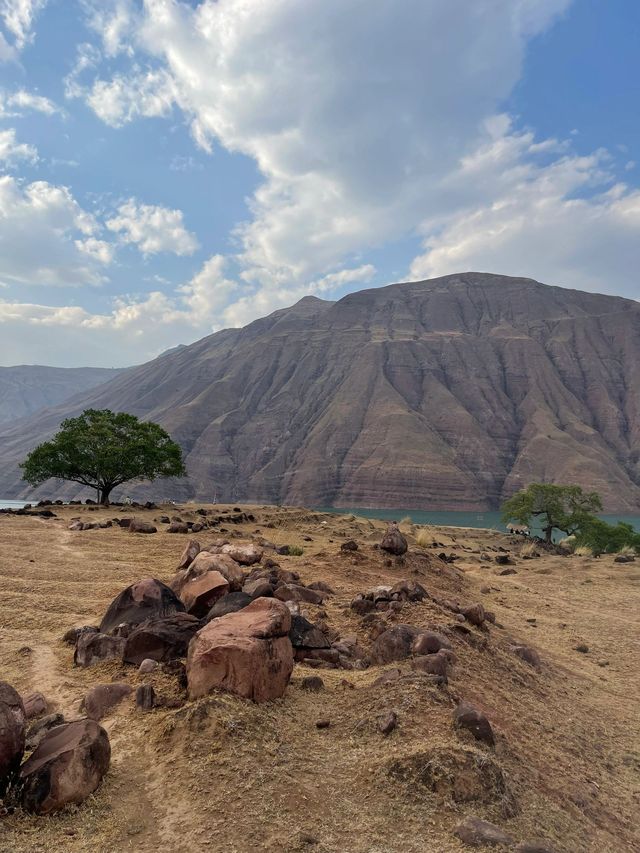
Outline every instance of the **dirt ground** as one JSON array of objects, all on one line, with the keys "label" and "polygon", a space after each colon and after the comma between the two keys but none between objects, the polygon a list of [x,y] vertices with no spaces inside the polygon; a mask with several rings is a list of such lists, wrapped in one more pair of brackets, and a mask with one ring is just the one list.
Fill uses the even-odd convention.
[{"label": "dirt ground", "polygon": [[[298,571],[304,581],[325,580],[336,592],[323,606],[329,625],[369,646],[368,632],[348,606],[355,593],[403,578],[419,581],[435,599],[482,604],[497,616],[487,632],[456,633],[453,613],[432,600],[405,606],[393,621],[451,631],[456,659],[448,686],[437,687],[411,670],[409,661],[360,671],[296,668],[284,699],[261,706],[220,693],[173,709],[141,713],[128,699],[102,722],[112,740],[112,767],[100,788],[82,805],[48,817],[31,817],[18,810],[0,817],[0,851],[18,853],[183,851],[353,853],[450,853],[467,849],[452,833],[465,814],[494,821],[517,840],[545,837],[562,853],[623,853],[640,850],[640,562],[616,565],[611,558],[544,556],[526,560],[519,556],[522,540],[488,531],[430,528],[436,546],[417,547],[409,524],[410,555],[400,563],[375,548],[385,529],[384,523],[290,508],[242,507],[256,516],[254,523],[229,527],[226,536],[264,537],[276,544],[302,545],[303,556],[277,558],[282,567]],[[124,514],[121,509],[56,508],[55,519],[0,515],[0,676],[23,693],[39,689],[69,719],[78,718],[81,698],[92,685],[117,679],[137,685],[147,680],[165,693],[178,690],[169,675],[139,675],[136,669],[109,662],[84,669],[73,667],[73,650],[60,640],[67,628],[97,623],[115,594],[131,583],[148,575],[167,581],[173,574],[187,538],[162,531],[155,535],[132,534],[118,527],[74,532],[67,529],[72,515],[89,521]],[[484,799],[461,802],[444,782],[428,786],[423,771],[469,751],[484,768],[500,768],[507,790],[487,790]],[[498,737],[493,751],[452,727],[452,709],[461,697],[485,710]],[[529,643],[541,653],[542,669],[538,672],[513,655],[513,643]],[[398,729],[386,738],[376,729],[375,718],[391,709],[398,714]],[[516,573],[504,577],[493,559],[501,546],[513,553]],[[301,677],[320,673],[326,689],[313,694],[300,688]],[[405,676],[384,686],[373,684],[383,671],[399,665]],[[358,553],[341,554],[339,545],[349,537],[359,542]],[[207,530],[196,536],[203,545],[220,534]],[[435,555],[444,552],[459,557],[454,564],[441,562]],[[136,511],[136,515],[151,521],[161,510]],[[320,608],[308,605],[304,610],[313,622]],[[185,519],[195,507],[171,508]],[[319,718],[331,721],[326,730],[315,727]]]}]

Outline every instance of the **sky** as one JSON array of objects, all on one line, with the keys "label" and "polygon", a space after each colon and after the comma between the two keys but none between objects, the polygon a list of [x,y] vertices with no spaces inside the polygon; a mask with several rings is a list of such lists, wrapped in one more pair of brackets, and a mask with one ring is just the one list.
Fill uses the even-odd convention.
[{"label": "sky", "polygon": [[334,300],[353,290],[471,270],[526,276],[549,284],[640,299],[640,4],[635,0],[137,0],[0,0],[0,363],[117,367],[143,362],[178,344],[186,344],[222,328],[242,325],[310,294]]}]

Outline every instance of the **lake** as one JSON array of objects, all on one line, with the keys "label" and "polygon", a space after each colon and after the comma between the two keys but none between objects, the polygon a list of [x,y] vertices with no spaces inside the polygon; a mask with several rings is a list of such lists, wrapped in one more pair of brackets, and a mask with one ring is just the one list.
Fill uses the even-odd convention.
[{"label": "lake", "polygon": [[[428,511],[393,509],[348,508],[321,507],[320,511],[357,515],[368,518],[399,521],[408,516],[414,524],[421,525],[446,526],[495,529],[506,533],[506,528],[501,519],[501,513],[497,511],[477,512],[443,511]],[[640,515],[630,515],[602,514],[601,518],[609,523],[614,524],[620,521],[630,524],[640,533]],[[541,533],[539,529],[532,528],[533,533]]]},{"label": "lake", "polygon": [[[30,501],[18,500],[4,500],[0,499],[0,509],[19,509],[24,507]],[[38,501],[31,501],[32,505]]]}]

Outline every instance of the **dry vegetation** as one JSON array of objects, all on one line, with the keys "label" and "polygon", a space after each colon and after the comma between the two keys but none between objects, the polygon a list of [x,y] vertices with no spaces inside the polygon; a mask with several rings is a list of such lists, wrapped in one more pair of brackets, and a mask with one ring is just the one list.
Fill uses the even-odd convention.
[{"label": "dry vegetation", "polygon": [[[0,818],[0,852],[5,853],[211,850],[228,853],[306,851],[317,853],[451,853],[465,849],[451,831],[464,814],[475,814],[498,823],[519,839],[543,835],[565,853],[622,853],[640,850],[638,824],[640,756],[638,729],[639,562],[617,566],[610,557],[516,557],[516,575],[499,576],[500,567],[479,557],[500,545],[518,552],[522,543],[489,531],[415,530],[418,540],[401,566],[371,547],[382,538],[383,523],[298,510],[254,507],[257,522],[233,531],[247,538],[259,532],[275,543],[301,546],[304,556],[277,558],[282,566],[299,571],[304,581],[324,580],[337,591],[324,607],[329,624],[369,645],[367,633],[348,605],[355,592],[405,577],[420,581],[435,598],[481,603],[496,613],[497,625],[454,640],[457,661],[448,687],[436,688],[401,663],[406,676],[385,686],[372,684],[384,669],[376,666],[364,671],[320,670],[327,689],[317,694],[300,690],[300,679],[312,671],[298,664],[285,698],[261,707],[221,693],[175,709],[142,714],[126,701],[104,722],[112,742],[112,767],[104,783],[86,804],[51,817],[34,818],[18,812]],[[167,693],[177,688],[167,675],[139,676],[135,669],[111,663],[78,670],[72,666],[72,650],[59,639],[68,627],[96,623],[117,591],[143,576],[170,579],[185,543],[184,535],[132,535],[118,528],[72,532],[67,529],[71,508],[52,519],[0,516],[0,633],[2,645],[0,676],[21,691],[42,690],[54,709],[76,717],[83,694],[96,683],[123,678],[136,685],[147,679]],[[445,787],[435,794],[409,775],[398,778],[397,763],[421,761],[425,753],[442,765],[451,751],[473,750],[485,764],[494,759],[505,772],[511,797],[498,796],[486,804],[453,802]],[[498,736],[493,752],[451,728],[452,707],[461,696],[486,711]],[[452,613],[429,601],[405,606],[396,621],[446,629],[453,624]],[[526,642],[539,649],[544,667],[537,673],[510,652],[512,642]],[[398,713],[398,729],[386,739],[375,728],[375,717],[391,708]],[[341,554],[338,546],[348,537],[361,544],[358,553]],[[441,551],[459,556],[455,564],[445,564],[433,556]],[[82,511],[87,520],[115,513]],[[331,720],[329,729],[317,730],[318,718]],[[586,655],[574,650],[579,643],[590,647]],[[305,607],[312,620],[319,608]]]}]

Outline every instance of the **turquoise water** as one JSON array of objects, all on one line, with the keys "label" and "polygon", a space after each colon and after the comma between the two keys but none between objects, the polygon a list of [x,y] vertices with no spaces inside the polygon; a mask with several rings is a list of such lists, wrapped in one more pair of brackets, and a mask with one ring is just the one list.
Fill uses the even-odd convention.
[{"label": "turquoise water", "polygon": [[19,509],[25,506],[25,505],[30,502],[21,500],[4,500],[0,499],[0,509],[5,509],[9,508],[14,509]]},{"label": "turquoise water", "polygon": [[[506,528],[502,521],[500,512],[495,511],[479,512],[437,511],[427,511],[392,509],[348,508],[321,507],[321,511],[357,515],[362,517],[398,521],[408,516],[414,524],[421,525],[448,526],[478,528],[488,528],[506,532]],[[630,524],[640,533],[640,515],[619,515],[605,514],[599,517],[606,521],[613,524],[622,521]],[[541,532],[533,528],[534,533]]]}]

